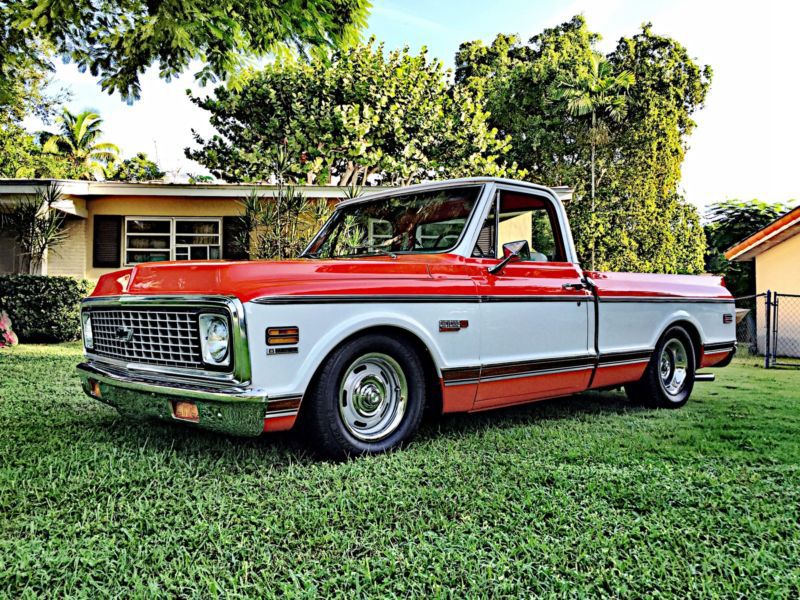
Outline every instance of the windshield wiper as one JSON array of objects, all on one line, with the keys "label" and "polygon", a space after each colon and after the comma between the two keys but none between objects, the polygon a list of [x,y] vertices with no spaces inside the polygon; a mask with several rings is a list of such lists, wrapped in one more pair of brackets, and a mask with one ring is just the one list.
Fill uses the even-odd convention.
[{"label": "windshield wiper", "polygon": [[298,258],[306,258],[306,257],[314,259],[318,259],[319,257],[318,252],[308,251],[304,251],[298,255]]}]

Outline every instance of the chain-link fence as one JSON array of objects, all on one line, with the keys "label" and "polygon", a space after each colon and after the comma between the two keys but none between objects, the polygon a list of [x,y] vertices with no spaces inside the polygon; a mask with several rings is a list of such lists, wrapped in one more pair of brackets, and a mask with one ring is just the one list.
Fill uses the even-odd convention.
[{"label": "chain-link fence", "polygon": [[800,295],[767,291],[766,293],[736,298],[736,322],[738,353],[740,357],[762,357],[764,366],[768,368],[776,366],[787,366],[800,367]]}]

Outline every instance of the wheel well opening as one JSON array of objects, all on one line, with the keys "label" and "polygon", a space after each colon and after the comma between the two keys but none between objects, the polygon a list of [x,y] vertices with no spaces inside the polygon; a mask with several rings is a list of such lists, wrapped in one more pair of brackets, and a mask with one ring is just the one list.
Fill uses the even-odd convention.
[{"label": "wheel well opening", "polygon": [[[371,334],[383,334],[400,339],[412,347],[419,358],[422,365],[425,378],[426,394],[426,401],[425,412],[432,414],[442,414],[442,399],[441,388],[439,384],[439,377],[435,362],[426,344],[415,334],[403,328],[392,326],[376,326],[357,331],[342,340],[331,349],[315,370],[306,391],[307,396],[317,384],[319,374],[324,365],[331,355],[342,346],[354,339]],[[300,412],[302,413],[305,402],[302,402]]]},{"label": "wheel well opening", "polygon": [[701,363],[702,357],[701,353],[702,347],[702,343],[699,332],[695,326],[690,321],[680,320],[670,324],[669,327],[678,326],[682,327],[686,331],[689,336],[694,349],[695,361],[695,369],[699,368]]}]

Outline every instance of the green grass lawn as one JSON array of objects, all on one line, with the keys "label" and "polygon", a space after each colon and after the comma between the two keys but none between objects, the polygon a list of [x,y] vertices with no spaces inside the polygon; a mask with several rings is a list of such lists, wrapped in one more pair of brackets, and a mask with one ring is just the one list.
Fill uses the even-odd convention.
[{"label": "green grass lawn", "polygon": [[24,346],[0,354],[0,594],[12,597],[64,596],[379,596],[526,597],[533,594],[651,596],[799,597],[800,586],[800,370],[764,370],[742,362],[717,372],[717,383],[698,385],[688,406],[675,412],[631,408],[618,393],[593,394],[478,415],[450,417],[424,426],[414,445],[398,453],[338,464],[315,461],[290,434],[238,440],[170,424],[129,422],[81,393],[73,368],[81,357],[78,344],[55,346]]}]

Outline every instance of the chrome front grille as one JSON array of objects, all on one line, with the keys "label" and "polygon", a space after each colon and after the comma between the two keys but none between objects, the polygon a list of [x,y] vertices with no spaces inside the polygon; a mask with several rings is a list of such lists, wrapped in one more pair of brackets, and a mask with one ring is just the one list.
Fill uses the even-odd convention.
[{"label": "chrome front grille", "polygon": [[91,319],[94,342],[93,353],[127,362],[185,368],[204,369],[201,354],[197,313],[193,311],[150,309],[102,309],[91,310]]}]

